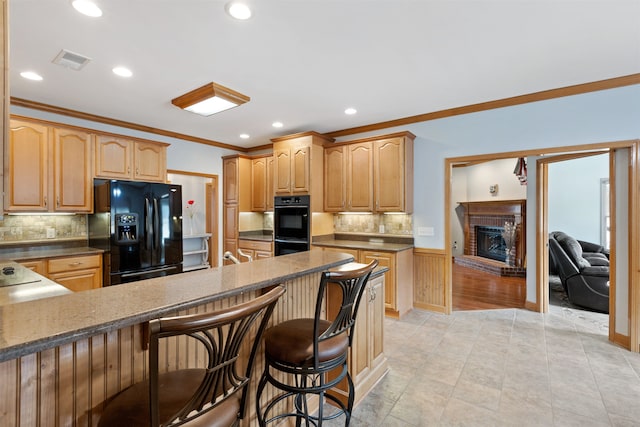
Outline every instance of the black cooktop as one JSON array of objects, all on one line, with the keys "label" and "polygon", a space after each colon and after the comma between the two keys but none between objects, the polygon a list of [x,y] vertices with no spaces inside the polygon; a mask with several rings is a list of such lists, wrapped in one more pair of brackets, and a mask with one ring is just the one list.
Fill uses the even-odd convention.
[{"label": "black cooktop", "polygon": [[0,264],[0,287],[12,286],[36,282],[40,282],[42,278],[38,274],[27,268],[18,264],[13,263],[11,264]]}]

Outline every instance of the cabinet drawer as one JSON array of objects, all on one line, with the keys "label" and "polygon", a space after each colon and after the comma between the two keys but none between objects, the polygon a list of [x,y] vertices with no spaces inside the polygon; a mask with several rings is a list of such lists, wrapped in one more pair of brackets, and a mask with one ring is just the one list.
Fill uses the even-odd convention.
[{"label": "cabinet drawer", "polygon": [[240,249],[250,249],[260,251],[272,252],[272,242],[268,241],[261,241],[249,240],[239,239],[238,245]]},{"label": "cabinet drawer", "polygon": [[62,258],[50,259],[48,262],[48,274],[70,271],[83,270],[93,268],[99,268],[101,265],[101,255],[91,255],[89,256],[81,256]]}]

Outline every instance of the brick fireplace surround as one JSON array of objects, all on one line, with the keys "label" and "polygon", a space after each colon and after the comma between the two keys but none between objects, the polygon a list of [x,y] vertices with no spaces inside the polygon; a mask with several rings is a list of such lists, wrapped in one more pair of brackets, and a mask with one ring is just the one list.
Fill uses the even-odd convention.
[{"label": "brick fireplace surround", "polygon": [[[464,202],[459,204],[464,207],[464,255],[455,257],[455,263],[501,276],[524,277],[526,273],[526,238],[523,232],[526,228],[526,200],[504,200],[499,201]],[[476,244],[476,227],[480,226],[495,227],[503,227],[506,221],[513,222],[518,225],[516,232],[516,267],[511,267],[502,262],[478,256]]]}]

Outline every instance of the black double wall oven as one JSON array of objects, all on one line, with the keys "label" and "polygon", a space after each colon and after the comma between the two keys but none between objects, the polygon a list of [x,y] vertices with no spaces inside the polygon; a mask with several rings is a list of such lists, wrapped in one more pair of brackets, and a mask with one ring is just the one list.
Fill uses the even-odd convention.
[{"label": "black double wall oven", "polygon": [[310,196],[306,195],[300,196],[276,196],[274,200],[274,251],[276,256],[305,251],[308,251],[310,247]]}]

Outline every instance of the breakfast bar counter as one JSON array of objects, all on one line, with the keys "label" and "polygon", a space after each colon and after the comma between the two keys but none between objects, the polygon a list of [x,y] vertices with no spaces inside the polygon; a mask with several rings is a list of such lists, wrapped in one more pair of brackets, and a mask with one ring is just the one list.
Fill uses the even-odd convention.
[{"label": "breakfast bar counter", "polygon": [[[272,325],[294,318],[313,316],[321,272],[352,262],[352,255],[316,250],[217,268],[186,273],[53,297],[0,306],[0,425],[95,425],[106,400],[147,375],[146,322],[159,317],[214,311],[253,299],[271,286],[282,283],[287,291],[279,300],[271,319]],[[187,341],[176,340],[168,342],[161,368],[165,370],[203,366],[204,355],[195,353]],[[360,400],[386,371],[386,360],[382,352],[382,314],[376,316],[379,332],[375,339],[375,347],[380,349],[375,360],[375,368],[354,366],[355,370],[364,372],[356,400]],[[382,269],[372,276],[371,284],[381,293],[384,288],[384,277]],[[373,311],[372,298],[367,297],[362,309]],[[253,425],[253,412],[252,409],[241,426]],[[261,371],[263,360],[256,360],[255,373]],[[362,315],[362,331],[369,331],[364,326],[368,315]],[[374,295],[375,289],[367,290]]]}]

